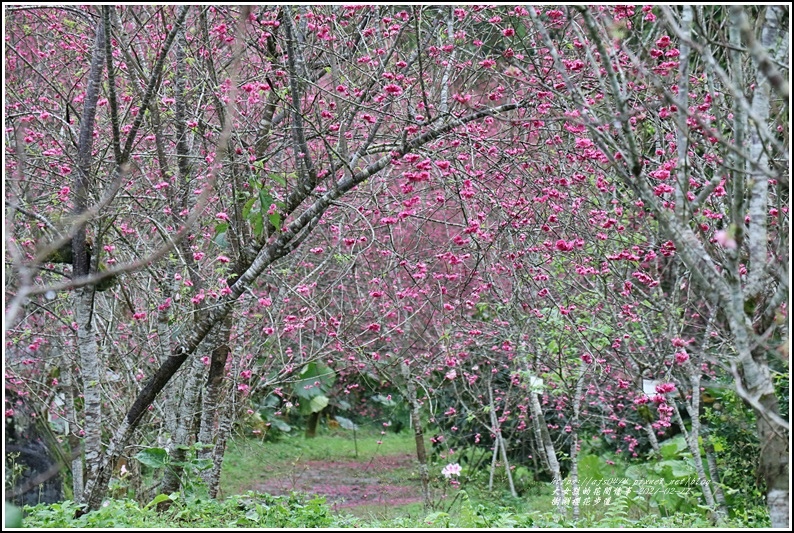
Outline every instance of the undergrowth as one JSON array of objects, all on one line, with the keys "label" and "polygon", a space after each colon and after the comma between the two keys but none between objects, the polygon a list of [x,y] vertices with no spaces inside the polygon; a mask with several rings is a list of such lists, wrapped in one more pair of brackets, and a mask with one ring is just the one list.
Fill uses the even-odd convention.
[{"label": "undergrowth", "polygon": [[[635,521],[627,517],[628,500],[616,500],[614,508],[601,519],[573,521],[550,512],[517,512],[510,507],[474,502],[462,489],[459,505],[448,511],[435,511],[416,517],[402,516],[384,520],[365,520],[348,514],[333,512],[323,499],[295,493],[289,496],[276,497],[254,492],[233,496],[223,500],[193,499],[181,500],[177,498],[166,512],[158,513],[155,502],[142,506],[131,500],[107,500],[99,510],[74,518],[80,507],[71,501],[25,508],[24,527],[29,528],[317,528],[525,528],[617,528],[664,527],[687,528],[715,527],[699,513],[683,513],[668,517],[650,516]],[[719,522],[716,527],[725,528],[760,527],[764,525],[731,520]]]}]

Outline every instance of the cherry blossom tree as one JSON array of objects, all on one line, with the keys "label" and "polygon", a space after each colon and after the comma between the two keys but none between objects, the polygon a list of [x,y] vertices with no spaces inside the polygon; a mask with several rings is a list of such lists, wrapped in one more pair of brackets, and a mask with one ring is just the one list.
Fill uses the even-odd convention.
[{"label": "cherry blossom tree", "polygon": [[[12,7],[6,11],[7,335],[20,354],[7,381],[54,405],[46,387],[31,377],[54,366],[40,355],[60,348],[57,412],[71,424],[63,436],[72,451],[84,443],[85,456],[72,466],[75,498],[98,508],[119,460],[147,447],[165,447],[178,464],[196,442],[198,457],[213,463],[205,478],[216,495],[225,445],[237,415],[253,408],[251,399],[299,386],[306,365],[326,367],[341,395],[355,391],[362,374],[397,388],[410,404],[426,499],[429,480],[421,419],[467,411],[494,448],[493,462],[508,466],[511,443],[529,440],[560,482],[559,452],[569,453],[575,467],[580,434],[597,426],[604,437],[635,454],[642,433],[650,442],[677,420],[686,429],[672,397],[679,393],[693,422],[687,431],[691,447],[697,448],[700,378],[717,370],[732,375],[737,390],[756,414],[772,524],[783,525],[788,492],[787,423],[779,414],[771,373],[782,365],[777,351],[787,336],[788,113],[787,42],[783,8],[662,7],[538,8],[527,6],[352,6]],[[641,417],[643,377],[664,383],[651,419]],[[180,486],[181,472],[174,468],[155,489],[169,493]],[[438,411],[438,398],[447,390],[456,403]],[[542,375],[544,390],[531,386]]]},{"label": "cherry blossom tree", "polygon": [[[779,230],[787,225],[788,144],[782,133],[788,126],[788,86],[781,72],[787,67],[789,41],[785,24],[786,10],[773,6],[756,9],[738,8],[711,10],[686,6],[679,9],[662,9],[659,17],[649,8],[641,18],[632,6],[613,11],[577,9],[559,18],[569,24],[575,44],[573,54],[556,44],[536,10],[529,10],[550,63],[559,77],[559,88],[572,113],[617,179],[651,211],[704,298],[720,310],[719,326],[732,340],[732,350],[719,361],[733,373],[737,391],[755,413],[763,451],[759,469],[767,484],[767,500],[773,525],[784,528],[788,523],[788,422],[781,418],[770,371],[780,357],[776,349],[785,342],[788,287],[787,233]],[[601,75],[580,77],[585,70]],[[752,18],[761,21],[755,28],[749,22]],[[723,48],[704,43],[725,43]]]}]

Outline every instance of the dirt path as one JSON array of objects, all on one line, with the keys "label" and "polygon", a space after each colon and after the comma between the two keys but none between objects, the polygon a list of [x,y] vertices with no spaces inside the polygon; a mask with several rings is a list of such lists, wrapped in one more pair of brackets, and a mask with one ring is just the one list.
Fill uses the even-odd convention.
[{"label": "dirt path", "polygon": [[380,505],[397,506],[421,502],[421,494],[420,483],[415,472],[415,456],[403,455],[380,457],[365,461],[308,461],[297,463],[291,471],[258,484],[256,490],[275,495],[284,495],[294,491],[298,491],[325,496],[327,503],[335,509],[347,509],[367,505]]}]

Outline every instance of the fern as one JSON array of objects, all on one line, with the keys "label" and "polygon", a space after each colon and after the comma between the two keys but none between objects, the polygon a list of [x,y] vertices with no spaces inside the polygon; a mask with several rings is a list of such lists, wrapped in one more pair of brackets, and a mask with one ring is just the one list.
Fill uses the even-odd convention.
[{"label": "fern", "polygon": [[623,489],[615,492],[609,504],[605,506],[604,518],[600,521],[596,527],[623,527],[631,524],[628,514],[630,503],[628,492],[621,487]]}]

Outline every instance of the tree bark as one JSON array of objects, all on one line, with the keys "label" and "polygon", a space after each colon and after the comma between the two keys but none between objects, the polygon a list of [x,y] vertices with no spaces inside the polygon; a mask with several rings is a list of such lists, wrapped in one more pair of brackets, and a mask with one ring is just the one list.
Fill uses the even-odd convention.
[{"label": "tree bark", "polygon": [[[224,385],[225,368],[230,354],[229,338],[232,324],[233,314],[229,313],[212,333],[211,341],[206,344],[211,348],[210,369],[201,394],[201,416],[198,437],[198,441],[202,446],[198,453],[199,458],[212,458],[214,464],[217,460],[214,451],[218,443],[226,437],[221,434],[222,401],[225,396],[229,405],[226,407],[231,409],[231,399],[232,389],[231,384]],[[202,476],[212,492],[212,470],[202,471]]]},{"label": "tree bark", "polygon": [[235,418],[233,409],[226,409],[221,412],[218,425],[218,434],[212,452],[212,456],[213,462],[207,479],[208,491],[209,498],[216,498],[220,490],[220,476],[228,438],[230,434]]},{"label": "tree bark", "polygon": [[64,391],[64,410],[62,417],[68,425],[67,440],[71,457],[71,465],[73,500],[82,503],[84,483],[84,467],[82,453],[78,453],[81,445],[80,439],[75,433],[78,427],[77,410],[75,403],[78,394],[76,390],[74,375],[74,363],[68,355],[68,350],[62,350],[62,357],[60,377],[62,390]]},{"label": "tree bark", "polygon": [[417,457],[422,487],[423,505],[425,509],[430,509],[432,505],[429,488],[429,474],[422,422],[420,413],[421,405],[418,400],[416,392],[416,388],[410,373],[408,365],[403,362],[401,365],[401,373],[406,382],[406,388],[409,404],[411,408],[411,420],[414,432]]},{"label": "tree bark", "polygon": [[[578,478],[579,442],[578,433],[579,421],[581,410],[581,401],[583,401],[584,381],[585,374],[588,365],[582,360],[579,367],[579,376],[577,380],[575,395],[573,401],[573,410],[574,416],[570,423],[572,428],[571,435],[571,446],[570,450],[571,468],[569,476],[572,493],[579,494]],[[578,500],[572,501],[572,517],[574,521],[579,520],[580,508]],[[658,450],[658,442],[656,448]]]},{"label": "tree bark", "polygon": [[697,413],[695,413],[695,417],[691,419],[691,429],[688,431],[685,426],[679,410],[673,401],[672,403],[674,412],[692,457],[698,479],[704,498],[707,507],[711,509],[710,513],[712,520],[715,518],[714,514],[716,507],[712,491],[711,490],[709,480],[706,475],[699,444],[699,424],[697,420]]},{"label": "tree bark", "polygon": [[305,434],[305,438],[315,438],[316,436],[319,423],[320,419],[320,412],[313,412],[308,416],[306,424]]},{"label": "tree bark", "polygon": [[704,448],[706,455],[709,472],[709,476],[712,484],[715,500],[718,506],[718,513],[721,517],[725,517],[728,513],[727,504],[724,493],[722,489],[720,476],[715,454],[714,446],[704,430]]},{"label": "tree bark", "polygon": [[558,501],[558,512],[561,516],[565,516],[565,507],[563,503],[564,494],[563,487],[563,482],[560,467],[553,444],[547,427],[538,396],[540,393],[530,392],[530,403],[536,432],[540,441],[543,446],[543,453],[545,454],[546,464],[552,477],[555,488],[555,497]]},{"label": "tree bark", "polygon": [[165,471],[162,478],[160,492],[165,494],[169,494],[176,491],[180,488],[184,467],[179,464],[186,460],[191,438],[194,434],[194,422],[196,418],[196,411],[199,405],[199,398],[200,380],[205,368],[200,359],[196,358],[189,369],[181,394],[174,397],[180,400],[171,408],[176,408],[178,413],[177,424],[170,444],[167,449],[170,459],[170,465]]},{"label": "tree bark", "polygon": [[[77,326],[77,344],[84,402],[84,442],[86,475],[89,479],[96,474],[103,453],[102,432],[101,372],[103,368],[93,322],[94,286],[89,285],[74,291],[74,315]],[[74,213],[77,218],[86,211],[91,183],[91,173],[93,134],[98,101],[100,80],[104,69],[105,37],[104,22],[100,20],[97,25],[95,42],[89,74],[78,142],[77,162],[78,170],[75,179],[75,199]],[[73,279],[89,275],[91,250],[87,244],[85,224],[81,224],[72,239]],[[74,495],[82,503],[83,489]]]},{"label": "tree bark", "polygon": [[489,411],[491,423],[491,430],[495,437],[494,458],[492,465],[489,481],[489,491],[492,490],[494,472],[496,464],[496,459],[500,451],[502,458],[512,497],[518,497],[513,480],[507,455],[503,437],[498,419],[496,415],[492,389],[489,384],[488,394],[489,392]]}]

